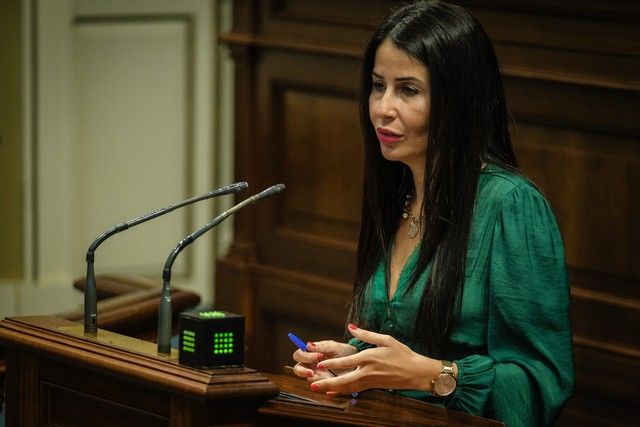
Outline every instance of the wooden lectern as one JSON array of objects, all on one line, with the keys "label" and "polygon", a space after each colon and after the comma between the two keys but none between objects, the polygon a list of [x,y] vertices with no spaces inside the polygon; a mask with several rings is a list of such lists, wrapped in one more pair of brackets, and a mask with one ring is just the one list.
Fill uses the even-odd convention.
[{"label": "wooden lectern", "polygon": [[499,423],[379,391],[364,391],[356,400],[338,396],[331,399],[310,392],[306,382],[291,376],[263,374],[248,368],[201,370],[179,365],[175,353],[167,357],[157,356],[154,343],[101,330],[95,336],[85,336],[82,324],[51,316],[9,317],[0,322],[0,343],[6,350],[6,419],[8,427],[45,425],[74,426],[179,426],[246,425],[474,425],[495,426]]},{"label": "wooden lectern", "polygon": [[120,335],[98,332],[97,338],[82,337],[82,324],[48,316],[9,318],[0,323],[0,343],[6,347],[6,406],[7,426],[64,425],[111,426],[202,426],[210,424],[219,425],[254,422],[256,406],[279,392],[276,385],[253,370],[245,368],[222,370],[198,370],[179,365],[176,354],[166,358],[154,356],[156,344]]}]

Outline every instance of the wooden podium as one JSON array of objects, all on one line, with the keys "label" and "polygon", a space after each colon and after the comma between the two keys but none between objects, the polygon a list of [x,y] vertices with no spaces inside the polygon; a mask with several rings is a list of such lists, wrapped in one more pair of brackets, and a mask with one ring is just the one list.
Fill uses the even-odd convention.
[{"label": "wooden podium", "polygon": [[197,426],[224,425],[474,425],[494,426],[499,423],[379,391],[365,391],[356,399],[341,397],[330,398],[310,392],[306,382],[291,376],[263,374],[248,368],[201,370],[179,365],[176,354],[166,357],[157,356],[154,343],[101,330],[94,336],[84,336],[81,324],[52,316],[9,317],[0,322],[0,343],[6,350],[6,418],[7,426]]}]

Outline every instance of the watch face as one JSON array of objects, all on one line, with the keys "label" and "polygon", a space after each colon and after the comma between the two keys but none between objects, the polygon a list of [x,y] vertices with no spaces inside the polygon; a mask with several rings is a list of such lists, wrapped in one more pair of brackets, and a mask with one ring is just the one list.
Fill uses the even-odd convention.
[{"label": "watch face", "polygon": [[455,379],[452,375],[448,374],[442,374],[434,381],[434,394],[441,396],[447,396],[451,394],[455,389],[457,384]]}]

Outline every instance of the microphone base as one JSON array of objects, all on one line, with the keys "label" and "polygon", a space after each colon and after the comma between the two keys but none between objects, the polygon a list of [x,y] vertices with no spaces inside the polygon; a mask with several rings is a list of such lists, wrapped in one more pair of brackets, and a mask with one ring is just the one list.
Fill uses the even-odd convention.
[{"label": "microphone base", "polygon": [[110,346],[150,356],[154,356],[160,358],[168,360],[179,360],[179,352],[175,349],[170,349],[170,353],[166,354],[162,353],[158,353],[156,344],[151,342],[136,338],[127,336],[104,330],[99,329],[94,333],[84,333],[84,325],[80,324],[71,326],[63,326],[56,328],[61,332],[74,336],[101,343]]}]

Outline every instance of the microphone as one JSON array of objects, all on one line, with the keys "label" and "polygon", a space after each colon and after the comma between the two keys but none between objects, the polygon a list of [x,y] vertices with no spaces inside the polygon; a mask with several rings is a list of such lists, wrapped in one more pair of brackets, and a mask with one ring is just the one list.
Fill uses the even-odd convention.
[{"label": "microphone", "polygon": [[170,291],[171,269],[174,262],[177,256],[182,250],[196,239],[214,227],[239,210],[262,199],[281,192],[285,189],[285,184],[277,184],[266,189],[261,192],[246,199],[220,214],[204,226],[181,240],[175,248],[170,253],[165,263],[163,271],[163,285],[158,317],[158,326],[157,349],[158,353],[166,354],[170,354],[170,343],[172,328],[172,312]]},{"label": "microphone", "polygon": [[160,216],[187,205],[203,200],[240,191],[248,187],[247,182],[238,182],[180,202],[157,210],[150,213],[122,223],[110,228],[93,241],[87,251],[86,257],[87,267],[86,282],[84,296],[84,333],[95,334],[97,331],[97,296],[94,269],[94,253],[98,246],[109,237],[125,230],[129,228]]}]

